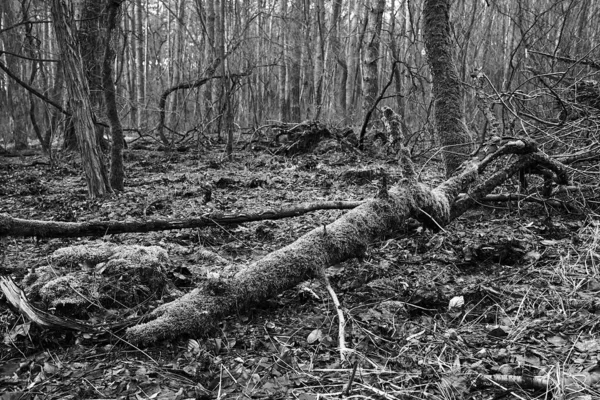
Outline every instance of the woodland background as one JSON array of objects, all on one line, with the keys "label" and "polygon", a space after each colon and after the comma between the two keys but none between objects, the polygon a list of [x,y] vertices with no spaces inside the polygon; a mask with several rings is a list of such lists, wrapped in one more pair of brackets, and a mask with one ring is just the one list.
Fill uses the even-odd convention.
[{"label": "woodland background", "polygon": [[[240,136],[275,122],[319,120],[338,126],[358,125],[390,75],[393,62],[398,62],[392,86],[380,104],[390,106],[402,116],[407,136],[415,138],[425,149],[433,146],[431,83],[422,36],[422,2],[413,0],[341,1],[150,1],[136,0],[122,3],[114,44],[116,55],[114,67],[119,115],[127,135],[157,135],[160,95],[170,88],[223,74],[229,79],[209,79],[199,87],[175,91],[167,97],[164,134],[159,138],[167,144],[194,141],[200,146],[214,133],[225,138],[230,129]],[[451,35],[455,48],[455,61],[461,81],[469,83],[472,71],[483,69],[500,98],[514,110],[525,111],[542,119],[555,119],[560,112],[550,90],[537,75],[568,71],[563,80],[593,78],[594,68],[584,61],[598,59],[599,6],[593,1],[452,1]],[[48,2],[26,1],[5,1],[2,5],[1,63],[27,84],[67,108],[68,106]],[[31,94],[3,73],[0,88],[2,143],[21,150],[36,139],[45,144],[64,135],[66,118],[51,106]],[[79,23],[82,51],[94,106],[101,109],[103,101],[100,86],[103,25],[98,22],[104,6],[96,1],[73,2]],[[485,120],[477,110],[474,91],[463,90],[462,104],[468,125],[474,134],[481,135]],[[516,118],[504,107],[495,109],[507,133],[519,128]],[[571,57],[583,61],[568,68],[560,57]],[[103,112],[96,117],[105,120]]]}]

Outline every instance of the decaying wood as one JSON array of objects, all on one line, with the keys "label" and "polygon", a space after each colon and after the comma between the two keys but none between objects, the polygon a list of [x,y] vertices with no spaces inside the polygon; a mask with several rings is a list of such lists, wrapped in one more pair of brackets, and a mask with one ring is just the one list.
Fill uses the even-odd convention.
[{"label": "decaying wood", "polygon": [[14,218],[6,214],[0,214],[0,236],[17,236],[24,237],[57,238],[91,236],[103,236],[109,234],[113,234],[156,231],[229,225],[266,220],[274,220],[298,216],[304,214],[318,210],[337,209],[352,209],[363,203],[359,201],[331,201],[329,202],[314,202],[244,214],[208,213],[199,217],[181,220],[116,221],[65,222],[33,220]]},{"label": "decaying wood", "polygon": [[43,328],[47,328],[78,331],[85,332],[93,332],[97,331],[95,327],[69,318],[59,317],[34,307],[28,300],[25,294],[15,283],[11,277],[0,276],[0,291],[4,294],[7,301],[14,310],[23,315],[30,321]]},{"label": "decaying wood", "polygon": [[[536,144],[523,138],[495,143],[498,149],[482,158],[476,157],[464,163],[459,172],[434,189],[423,184],[406,179],[391,188],[386,195],[370,200],[350,211],[331,224],[314,229],[291,244],[273,252],[252,264],[241,267],[227,279],[207,280],[205,284],[180,298],[153,311],[149,322],[129,328],[127,334],[129,340],[139,343],[150,343],[161,339],[187,335],[202,336],[210,334],[224,317],[263,301],[308,279],[319,277],[324,268],[363,254],[369,244],[375,240],[391,233],[403,226],[408,217],[415,217],[434,226],[444,226],[459,215],[454,208],[456,199],[464,207],[471,198],[468,194],[459,197],[459,193],[465,193],[480,174],[491,162],[501,155],[512,153],[544,157],[536,152]],[[510,174],[494,174],[494,183],[502,177],[507,178]],[[494,187],[478,185],[478,190],[489,189],[488,193]],[[526,162],[532,162],[536,157],[529,157]],[[468,208],[458,208],[463,211]]]}]

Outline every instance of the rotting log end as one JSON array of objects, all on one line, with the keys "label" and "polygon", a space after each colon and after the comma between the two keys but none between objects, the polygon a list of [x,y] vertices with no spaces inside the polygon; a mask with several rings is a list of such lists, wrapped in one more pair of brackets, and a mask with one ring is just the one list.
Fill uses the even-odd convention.
[{"label": "rotting log end", "polygon": [[151,313],[152,320],[145,323],[128,328],[126,332],[127,339],[136,344],[150,344],[162,339],[172,339],[184,335],[206,337],[216,330],[219,319],[229,314],[235,305],[229,297],[216,297],[203,295],[198,288],[172,302],[162,305]]}]

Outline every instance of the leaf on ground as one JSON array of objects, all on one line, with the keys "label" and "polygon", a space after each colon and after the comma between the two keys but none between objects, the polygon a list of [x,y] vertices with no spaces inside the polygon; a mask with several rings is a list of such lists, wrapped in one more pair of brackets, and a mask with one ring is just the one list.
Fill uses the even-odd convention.
[{"label": "leaf on ground", "polygon": [[324,336],[323,332],[319,329],[315,329],[308,335],[307,339],[307,343],[312,344],[318,341],[321,341],[324,337]]}]

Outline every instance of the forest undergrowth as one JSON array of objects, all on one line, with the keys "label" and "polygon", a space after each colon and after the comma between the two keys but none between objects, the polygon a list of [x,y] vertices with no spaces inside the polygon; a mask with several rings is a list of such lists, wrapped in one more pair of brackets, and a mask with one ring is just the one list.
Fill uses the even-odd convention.
[{"label": "forest undergrowth", "polygon": [[[0,298],[0,399],[301,399],[366,398],[377,399],[592,399],[600,396],[594,386],[600,378],[600,300],[600,225],[594,219],[533,203],[501,202],[473,209],[437,233],[416,224],[371,246],[363,257],[330,267],[326,273],[341,302],[347,321],[344,332],[352,354],[348,363],[339,362],[337,312],[322,281],[311,280],[245,313],[230,316],[220,323],[220,333],[208,339],[191,337],[140,348],[124,341],[122,331],[107,331],[100,335],[42,330],[13,313]],[[53,168],[28,157],[0,161],[0,212],[27,219],[70,221],[187,218],[214,212],[241,213],[317,200],[362,200],[378,195],[378,179],[346,179],[348,169],[384,168],[393,179],[397,164],[339,152],[291,157],[259,152],[237,153],[233,162],[193,152],[130,150],[126,152],[126,190],[103,201],[89,200],[77,162],[63,157]],[[251,262],[289,243],[314,228],[332,222],[346,211],[318,211],[295,218],[228,226],[74,239],[1,239],[0,274],[11,275],[18,284],[30,270],[46,264],[54,250],[76,244],[106,243],[162,246],[169,254],[167,273],[169,285],[184,294],[196,286],[199,273],[211,266],[202,255],[209,251],[235,263]],[[166,300],[158,297],[123,311],[96,309],[88,313],[88,322],[96,324],[143,316]],[[433,185],[444,178],[436,165],[421,166],[421,179]]]}]

